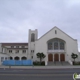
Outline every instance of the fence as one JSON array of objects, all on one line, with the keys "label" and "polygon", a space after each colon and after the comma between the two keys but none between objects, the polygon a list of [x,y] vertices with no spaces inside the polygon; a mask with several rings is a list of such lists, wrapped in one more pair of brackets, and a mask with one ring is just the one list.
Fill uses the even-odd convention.
[{"label": "fence", "polygon": [[33,61],[31,60],[7,60],[3,61],[2,65],[11,66],[25,66],[29,65],[29,66],[33,65]]}]

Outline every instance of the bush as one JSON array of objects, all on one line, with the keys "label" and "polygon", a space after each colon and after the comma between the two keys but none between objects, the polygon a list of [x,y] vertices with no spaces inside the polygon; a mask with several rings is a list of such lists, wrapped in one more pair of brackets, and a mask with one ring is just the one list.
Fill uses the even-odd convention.
[{"label": "bush", "polygon": [[40,62],[39,61],[35,61],[34,60],[33,65],[40,66],[45,66],[45,62],[44,61]]},{"label": "bush", "polygon": [[80,62],[74,62],[73,60],[73,65],[80,65]]}]

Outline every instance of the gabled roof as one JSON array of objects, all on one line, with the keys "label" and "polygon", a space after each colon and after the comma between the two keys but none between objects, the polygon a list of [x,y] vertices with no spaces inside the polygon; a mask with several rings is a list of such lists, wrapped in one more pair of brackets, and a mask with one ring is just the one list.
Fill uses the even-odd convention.
[{"label": "gabled roof", "polygon": [[38,40],[45,36],[47,34],[51,31],[56,28],[66,35],[70,38],[74,40],[78,40],[76,39],[74,39],[64,32],[60,29],[58,27],[54,26],[54,27],[42,36],[38,39]]}]

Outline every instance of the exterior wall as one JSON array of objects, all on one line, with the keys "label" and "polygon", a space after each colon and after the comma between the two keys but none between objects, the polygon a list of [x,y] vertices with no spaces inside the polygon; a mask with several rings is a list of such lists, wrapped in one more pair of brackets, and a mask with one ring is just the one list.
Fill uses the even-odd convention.
[{"label": "exterior wall", "polygon": [[10,48],[9,50],[8,48],[7,53],[9,56],[9,57],[13,57],[14,60],[14,57],[18,56],[20,59],[21,61],[21,57],[27,57],[28,59],[28,50],[26,50],[26,53],[24,53],[21,51],[25,49],[23,49],[19,50],[19,53],[15,53],[16,49],[14,49],[13,48],[12,53],[9,53]]},{"label": "exterior wall", "polygon": [[[36,41],[35,47],[35,51],[34,60],[37,60],[36,53],[40,52],[44,52],[42,53],[46,54],[45,62],[46,61],[48,61],[48,57],[47,48],[47,41],[54,38],[58,38],[64,40],[66,43],[66,54],[65,52],[66,56],[65,59],[67,62],[70,58],[71,60],[71,53],[73,52],[74,53],[78,53],[78,50],[77,41],[73,39],[67,35],[57,28],[56,27],[54,28],[45,35]],[[57,32],[57,34],[55,34],[55,29]]]},{"label": "exterior wall", "polygon": [[[2,61],[4,61],[5,59],[6,57],[8,61],[9,57],[8,55],[3,53],[4,54],[0,53],[0,65],[2,65]],[[2,59],[3,57],[3,60]]]}]

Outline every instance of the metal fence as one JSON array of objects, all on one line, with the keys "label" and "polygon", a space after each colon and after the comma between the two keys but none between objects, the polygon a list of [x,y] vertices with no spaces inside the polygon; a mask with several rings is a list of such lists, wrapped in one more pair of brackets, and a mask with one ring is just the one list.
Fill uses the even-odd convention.
[{"label": "metal fence", "polygon": [[2,65],[11,66],[25,66],[30,65],[28,66],[33,65],[33,61],[31,60],[6,60],[4,61],[3,61]]}]

